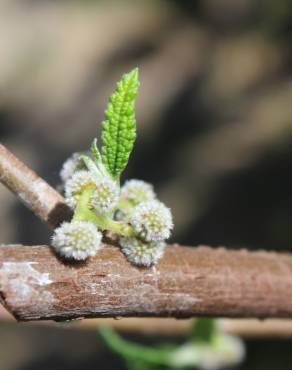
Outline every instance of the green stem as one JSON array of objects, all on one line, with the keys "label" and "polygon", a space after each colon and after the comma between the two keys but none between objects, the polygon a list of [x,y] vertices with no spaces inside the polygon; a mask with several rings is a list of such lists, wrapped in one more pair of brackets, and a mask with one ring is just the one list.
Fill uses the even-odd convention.
[{"label": "green stem", "polygon": [[122,210],[128,209],[128,208],[132,206],[129,201],[128,201],[125,199],[120,199],[118,203],[118,208]]},{"label": "green stem", "polygon": [[107,327],[100,327],[98,331],[104,340],[111,349],[125,358],[132,361],[138,360],[146,363],[160,365],[169,365],[169,361],[172,351],[175,349],[172,345],[171,349],[162,349],[141,345],[135,343],[129,342],[123,339],[115,332],[111,329]]},{"label": "green stem", "polygon": [[133,228],[129,225],[125,223],[119,221],[115,221],[111,219],[107,216],[95,213],[94,211],[90,210],[90,202],[95,188],[88,187],[83,191],[78,200],[74,215],[73,220],[77,221],[89,221],[96,225],[98,229],[102,230],[106,230],[114,232],[120,235],[131,237],[135,236]]},{"label": "green stem", "polygon": [[135,204],[132,203],[132,202],[125,199],[120,199],[118,204],[117,207],[117,208],[125,213],[129,218],[133,213],[135,208]]},{"label": "green stem", "polygon": [[111,219],[110,219],[105,216],[91,212],[93,213],[94,220],[93,222],[102,230],[106,230],[114,232],[121,235],[126,236],[132,237],[136,235],[135,234],[133,228],[129,225],[125,223],[119,221],[115,221]]},{"label": "green stem", "polygon": [[91,221],[91,212],[89,209],[90,200],[91,200],[94,191],[94,187],[88,187],[84,189],[84,190],[80,195],[79,199],[78,199],[73,219],[75,221]]}]

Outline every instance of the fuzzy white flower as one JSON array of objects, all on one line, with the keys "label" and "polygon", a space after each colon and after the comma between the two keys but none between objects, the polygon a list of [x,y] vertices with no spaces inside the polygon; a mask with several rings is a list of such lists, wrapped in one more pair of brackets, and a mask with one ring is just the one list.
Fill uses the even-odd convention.
[{"label": "fuzzy white flower", "polygon": [[83,260],[91,256],[94,256],[97,252],[102,246],[101,241],[102,235],[96,228],[93,224],[87,221],[72,221],[71,223],[65,222],[59,227],[54,232],[52,239],[52,245],[59,254],[67,258],[72,258],[78,260]]},{"label": "fuzzy white flower", "polygon": [[127,237],[121,237],[120,240],[121,249],[124,254],[127,257],[128,261],[138,266],[142,266],[149,267],[157,263],[157,262],[162,256],[164,252],[165,244],[164,242],[149,242],[151,243],[143,242],[135,238]]},{"label": "fuzzy white flower", "polygon": [[116,182],[110,179],[104,179],[95,183],[96,188],[93,194],[91,201],[92,206],[97,212],[102,213],[106,213],[112,211],[117,205],[119,198],[119,188]]},{"label": "fuzzy white flower", "polygon": [[219,369],[237,365],[241,363],[245,356],[245,347],[243,342],[240,338],[226,334],[222,334],[221,336],[214,340],[210,349],[207,349],[201,353],[201,362],[200,367],[204,370],[219,370]]},{"label": "fuzzy white flower", "polygon": [[143,240],[148,241],[154,241],[158,242],[169,238],[173,225],[172,217],[171,212],[163,203],[157,200],[151,200],[149,201],[142,202],[136,206],[133,213],[131,217],[131,223],[135,231]]},{"label": "fuzzy white flower", "polygon": [[85,170],[81,170],[74,173],[72,177],[66,182],[65,187],[65,200],[68,206],[74,209],[75,208],[81,192],[87,186],[94,183],[92,176],[89,172]]},{"label": "fuzzy white flower", "polygon": [[125,200],[129,201],[135,205],[143,201],[154,199],[156,195],[153,189],[153,186],[150,184],[141,180],[133,179],[126,181],[122,188],[121,189],[121,199],[125,199]]},{"label": "fuzzy white flower", "polygon": [[83,162],[80,158],[81,153],[73,153],[64,163],[61,169],[60,173],[60,177],[63,183],[65,184],[73,175],[77,170],[85,169],[85,166]]},{"label": "fuzzy white flower", "polygon": [[181,346],[173,352],[170,359],[172,367],[176,368],[195,367],[204,370],[218,370],[232,366],[236,366],[242,362],[245,356],[245,347],[243,342],[240,338],[225,334],[221,334],[214,338],[211,343],[189,342]]}]

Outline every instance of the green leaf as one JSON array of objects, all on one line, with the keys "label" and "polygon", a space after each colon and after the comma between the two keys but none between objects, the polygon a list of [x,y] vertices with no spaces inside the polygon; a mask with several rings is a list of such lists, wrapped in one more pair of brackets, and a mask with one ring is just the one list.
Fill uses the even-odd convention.
[{"label": "green leaf", "polygon": [[96,181],[100,181],[102,178],[103,174],[92,159],[86,155],[82,155],[80,158],[84,163],[86,167]]},{"label": "green leaf", "polygon": [[104,165],[100,159],[94,161],[93,159],[86,155],[83,155],[79,158],[84,162],[86,169],[90,172],[94,179],[98,182],[101,180],[106,178],[109,177],[107,170]]},{"label": "green leaf", "polygon": [[100,153],[97,146],[97,139],[95,138],[92,143],[91,148],[91,153],[96,162],[99,162],[101,158]]},{"label": "green leaf", "polygon": [[129,73],[124,75],[121,80],[117,85],[116,91],[111,95],[105,114],[105,120],[102,124],[102,160],[109,173],[114,177],[119,177],[119,176],[126,166],[136,138],[135,102],[139,85],[138,76],[138,69],[136,68]]}]

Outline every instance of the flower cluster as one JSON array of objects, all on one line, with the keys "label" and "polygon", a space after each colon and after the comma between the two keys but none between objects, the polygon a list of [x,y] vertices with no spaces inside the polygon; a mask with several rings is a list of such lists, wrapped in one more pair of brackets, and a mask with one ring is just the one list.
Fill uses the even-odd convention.
[{"label": "flower cluster", "polygon": [[134,179],[126,181],[120,189],[120,174],[126,165],[133,146],[136,135],[136,123],[134,113],[134,104],[138,86],[138,73],[136,69],[123,76],[110,100],[105,115],[105,120],[102,124],[102,146],[100,152],[97,146],[97,139],[93,141],[89,155],[73,154],[63,165],[60,175],[63,185],[66,204],[75,212],[72,221],[64,223],[56,229],[52,238],[52,245],[58,253],[67,258],[82,260],[95,255],[101,247],[102,231],[114,232],[119,235],[121,249],[128,260],[135,265],[148,267],[154,264],[162,257],[165,246],[165,240],[169,238],[173,225],[171,212],[163,203],[158,200],[152,185],[141,180]]},{"label": "flower cluster", "polygon": [[74,173],[74,171],[72,177],[69,177],[68,181],[65,182],[65,199],[68,206],[73,209],[75,208],[82,192],[86,187],[94,185],[94,183],[93,179],[91,175],[88,171],[84,170],[81,170]]},{"label": "flower cluster", "polygon": [[109,179],[105,179],[96,183],[95,190],[92,196],[91,205],[97,212],[101,213],[105,213],[113,211],[116,207],[119,199],[119,189],[116,183]]},{"label": "flower cluster", "polygon": [[81,153],[76,152],[71,155],[64,163],[61,169],[60,173],[60,177],[63,183],[67,183],[65,182],[70,179],[77,170],[81,170],[85,169],[85,167],[84,162],[80,159]]},{"label": "flower cluster", "polygon": [[205,370],[218,370],[237,366],[244,360],[245,354],[245,347],[243,342],[240,338],[220,332],[209,342],[202,342],[190,341],[183,344],[171,353],[170,360],[174,368],[189,368],[193,367]]},{"label": "flower cluster", "polygon": [[[83,194],[86,189],[90,190],[90,195],[87,202],[83,221],[74,220],[70,223],[64,223],[56,229],[52,239],[52,244],[62,256],[79,260],[95,255],[101,247],[101,230],[111,230],[113,226],[119,226],[121,231],[120,243],[122,251],[128,260],[135,265],[148,267],[156,263],[162,257],[165,247],[165,241],[170,235],[173,225],[171,212],[163,203],[157,200],[152,185],[140,180],[128,180],[120,190],[116,181],[112,180],[108,175],[96,177],[88,170],[77,170],[67,180],[64,185],[66,203],[76,212],[83,200]],[[128,233],[123,232],[123,225],[129,229]],[[117,214],[124,215],[116,222]],[[87,213],[91,216],[86,221]],[[113,231],[119,232],[115,227]]]},{"label": "flower cluster", "polygon": [[157,262],[162,256],[164,252],[165,246],[165,242],[144,242],[136,238],[130,237],[121,237],[120,240],[121,249],[122,251],[130,262],[138,266],[142,266],[149,267]]},{"label": "flower cluster", "polygon": [[101,243],[102,235],[96,228],[93,224],[87,221],[74,221],[70,223],[65,222],[58,228],[56,229],[52,239],[52,243],[55,249],[59,252],[61,256],[68,258],[72,258],[78,260],[83,260],[90,256],[94,256],[101,247]]},{"label": "flower cluster", "polygon": [[152,185],[141,180],[133,179],[129,180],[127,180],[121,190],[121,201],[128,202],[133,205],[136,205],[141,202],[150,200],[155,199],[156,195],[155,193]]},{"label": "flower cluster", "polygon": [[[196,320],[192,328],[197,328],[199,324],[205,328],[200,332],[192,329],[190,337],[183,343],[170,345],[169,341],[166,345],[152,346],[140,345],[139,351],[137,351],[137,344],[124,339],[116,333],[112,329],[104,327],[100,328],[99,332],[107,345],[127,361],[135,359],[137,363],[141,364],[141,368],[146,369],[152,368],[152,360],[155,356],[157,368],[166,369],[186,369],[217,370],[235,368],[244,360],[246,353],[244,342],[240,338],[226,333],[216,325],[218,323],[213,319],[209,319],[201,318]],[[209,331],[210,325],[206,324],[206,320],[214,326],[211,334]],[[152,356],[146,356],[143,354],[151,352]]]},{"label": "flower cluster", "polygon": [[155,242],[159,242],[169,238],[171,230],[173,227],[172,216],[170,211],[164,204],[157,200],[152,200],[139,203],[134,209],[134,211],[131,217],[131,222],[135,231],[144,241]]}]

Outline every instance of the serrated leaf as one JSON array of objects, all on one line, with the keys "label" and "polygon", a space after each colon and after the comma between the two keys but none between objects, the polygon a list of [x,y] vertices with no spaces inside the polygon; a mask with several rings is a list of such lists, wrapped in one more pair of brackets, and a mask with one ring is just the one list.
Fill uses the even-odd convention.
[{"label": "serrated leaf", "polygon": [[109,173],[114,177],[118,177],[126,166],[136,138],[135,102],[136,97],[139,84],[138,77],[138,69],[135,69],[129,73],[124,75],[121,80],[117,85],[116,91],[111,95],[105,114],[105,120],[102,124],[102,160]]}]

